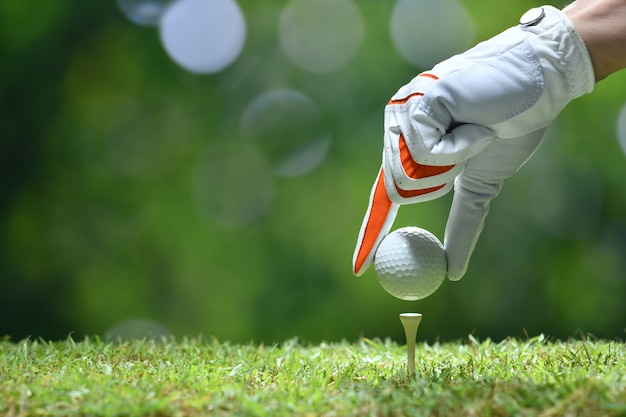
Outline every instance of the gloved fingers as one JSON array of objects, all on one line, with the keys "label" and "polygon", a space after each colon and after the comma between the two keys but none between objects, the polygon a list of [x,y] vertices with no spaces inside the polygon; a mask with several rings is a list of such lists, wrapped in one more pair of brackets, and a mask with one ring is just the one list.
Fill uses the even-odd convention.
[{"label": "gloved fingers", "polygon": [[408,190],[415,190],[433,187],[448,182],[457,176],[461,167],[456,164],[441,165],[430,163],[424,163],[424,150],[411,151],[405,135],[389,130],[384,134],[385,144],[384,150],[385,156],[384,163],[387,170],[392,174],[394,181],[401,189]]},{"label": "gloved fingers", "polygon": [[[397,118],[392,115],[387,115],[386,119],[387,123],[384,138],[385,143],[383,165],[385,169],[388,194],[391,200],[399,204],[406,204],[430,200],[438,197],[448,192],[454,179],[463,171],[465,161],[485,149],[494,138],[490,130],[478,125],[460,125],[448,133],[439,137],[439,142],[428,150],[420,140],[421,136],[416,129],[407,128],[415,140],[409,140],[407,135],[398,126],[401,122],[396,124]],[[421,130],[428,130],[426,122]],[[447,165],[440,163],[445,160],[451,163]]]},{"label": "gloved fingers", "polygon": [[435,123],[432,117],[418,109],[412,112],[411,118],[403,118],[389,112],[385,115],[390,128],[385,131],[402,133],[405,139],[407,148],[415,161],[422,164],[440,166],[457,164],[479,154],[495,137],[493,131],[482,125],[467,123],[452,127],[448,125],[442,127]]},{"label": "gloved fingers", "polygon": [[413,190],[405,190],[400,188],[394,181],[392,174],[386,170],[384,172],[386,190],[390,200],[396,204],[403,205],[418,203],[429,201],[441,197],[453,189],[453,178],[444,183],[425,188]]},{"label": "gloved fingers", "polygon": [[368,208],[362,223],[359,233],[355,250],[353,256],[353,271],[356,276],[362,275],[372,263],[377,247],[390,230],[396,217],[399,206],[391,201],[388,196],[385,186],[385,174],[382,166],[371,191]]},{"label": "gloved fingers", "polygon": [[424,72],[419,74],[408,83],[402,86],[392,97],[389,101],[387,105],[401,105],[406,103],[410,100],[414,98],[423,96],[425,91],[431,86],[433,82],[438,81],[440,77],[430,72]]},{"label": "gloved fingers", "polygon": [[[398,204],[409,204],[431,200],[437,198],[450,191],[454,179],[463,168],[463,164],[444,166],[423,165],[417,162],[412,158],[402,134],[396,135],[392,132],[388,132],[387,136],[394,136],[393,140],[386,137],[383,155],[383,164],[385,176],[385,183],[388,195],[392,201]],[[400,146],[389,146],[392,142]]]},{"label": "gloved fingers", "polygon": [[[393,151],[397,160],[400,147],[405,146],[415,162],[425,165],[436,166],[454,165],[478,154],[493,140],[495,136],[492,130],[479,123],[471,123],[461,115],[457,117],[452,117],[450,108],[454,109],[455,103],[445,103],[437,97],[444,94],[438,86],[446,80],[435,81],[429,78],[428,82],[410,83],[411,88],[403,87],[385,107],[384,122],[385,143],[386,149]],[[423,73],[415,79],[425,78]],[[403,138],[404,143],[399,139]]]},{"label": "gloved fingers", "polygon": [[453,281],[461,279],[466,272],[470,259],[484,226],[485,219],[488,214],[491,200],[498,195],[505,180],[515,174],[527,161],[534,153],[540,144],[546,129],[544,128],[521,137],[512,139],[504,139],[498,138],[480,154],[467,161],[464,172],[455,180],[453,201],[446,226],[444,241],[444,246],[448,259],[448,278]]}]

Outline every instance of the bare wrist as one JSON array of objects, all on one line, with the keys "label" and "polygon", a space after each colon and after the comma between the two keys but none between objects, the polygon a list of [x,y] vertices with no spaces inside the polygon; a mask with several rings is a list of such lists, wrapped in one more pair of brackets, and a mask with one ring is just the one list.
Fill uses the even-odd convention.
[{"label": "bare wrist", "polygon": [[565,15],[569,18],[584,42],[589,52],[594,68],[595,77],[597,82],[626,67],[626,1],[620,0],[577,0],[562,10]]}]

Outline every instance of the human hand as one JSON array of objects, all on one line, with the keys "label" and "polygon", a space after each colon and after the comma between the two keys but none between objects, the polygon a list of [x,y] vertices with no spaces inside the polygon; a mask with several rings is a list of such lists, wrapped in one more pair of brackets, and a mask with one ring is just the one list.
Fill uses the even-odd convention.
[{"label": "human hand", "polygon": [[489,209],[489,203],[499,192],[504,180],[512,175],[528,160],[539,144],[547,127],[570,101],[592,90],[594,85],[594,72],[588,52],[569,19],[560,11],[550,6],[530,10],[523,16],[520,24],[469,50],[437,65],[430,71],[420,74],[396,93],[385,109],[384,147],[382,164],[359,235],[353,259],[353,272],[360,276],[371,263],[378,245],[390,230],[400,205],[427,201],[442,196],[454,187],[455,193],[446,229],[444,243],[448,259],[448,278],[456,281],[463,276]]}]

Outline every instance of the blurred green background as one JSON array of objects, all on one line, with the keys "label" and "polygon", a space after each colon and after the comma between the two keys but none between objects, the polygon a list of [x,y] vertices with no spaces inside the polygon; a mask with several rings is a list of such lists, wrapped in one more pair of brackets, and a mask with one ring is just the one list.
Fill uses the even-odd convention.
[{"label": "blurred green background", "polygon": [[[381,289],[372,269],[358,279],[351,274],[352,251],[382,154],[382,109],[392,93],[423,69],[515,24],[525,10],[538,4],[528,0],[403,1],[387,0],[348,2],[242,1],[238,4],[245,21],[245,44],[230,64],[207,74],[184,69],[167,54],[158,27],[133,22],[120,5],[134,2],[61,0],[2,0],[0,12],[0,335],[54,339],[87,335],[136,335],[147,332],[176,335],[208,335],[235,342],[275,342],[296,336],[310,342],[368,337],[404,338],[397,313],[417,310],[424,315],[418,338],[426,341],[457,339],[472,334],[496,339],[544,333],[561,339],[584,331],[600,337],[623,338],[626,325],[626,162],[621,143],[626,143],[626,74],[617,74],[597,85],[594,93],[574,101],[555,122],[539,152],[505,187],[495,202],[465,279],[455,283],[446,281],[434,295],[418,303],[396,300]],[[418,225],[442,237],[451,198],[450,194],[436,201],[402,208],[394,226]],[[412,12],[414,25],[402,32],[401,20]],[[448,44],[430,51],[419,47],[436,45],[441,39]],[[339,7],[338,13],[324,13],[323,7]],[[439,21],[442,12],[457,13]],[[317,3],[322,11],[306,9]]]}]

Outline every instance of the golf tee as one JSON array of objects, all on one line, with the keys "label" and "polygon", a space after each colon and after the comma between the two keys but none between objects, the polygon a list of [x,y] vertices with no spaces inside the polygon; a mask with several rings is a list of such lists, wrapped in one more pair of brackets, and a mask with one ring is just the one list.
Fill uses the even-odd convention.
[{"label": "golf tee", "polygon": [[400,320],[404,329],[407,343],[407,363],[408,373],[412,375],[415,373],[415,344],[418,326],[419,326],[422,316],[420,313],[400,313]]}]

